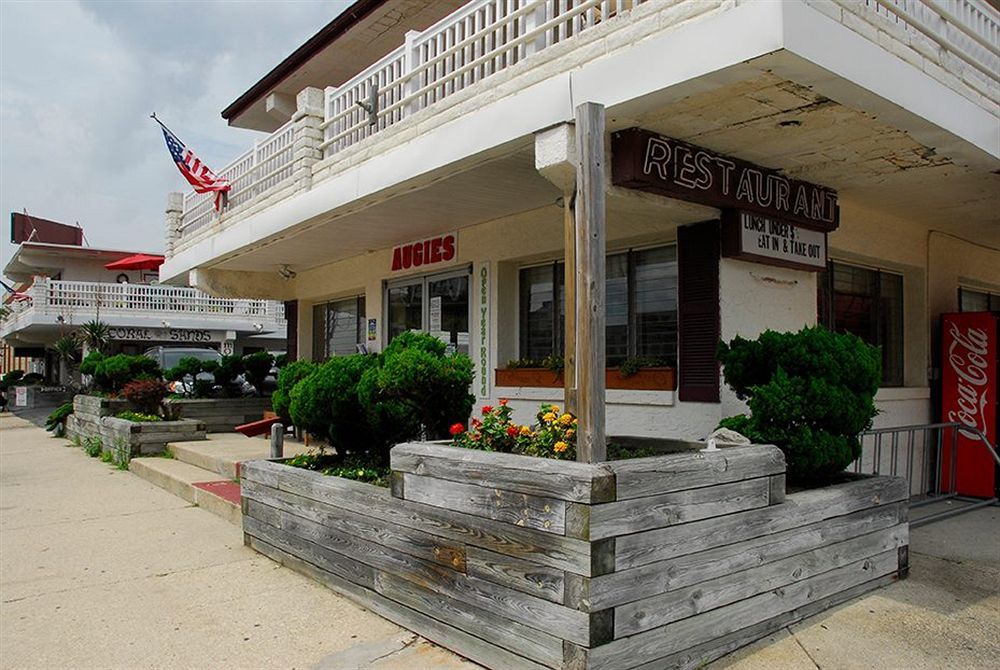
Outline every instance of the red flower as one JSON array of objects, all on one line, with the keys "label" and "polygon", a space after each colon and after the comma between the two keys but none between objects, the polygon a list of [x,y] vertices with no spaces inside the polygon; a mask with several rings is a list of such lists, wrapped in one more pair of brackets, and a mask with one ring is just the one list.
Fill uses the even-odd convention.
[{"label": "red flower", "polygon": [[499,404],[502,406],[507,406],[508,402],[508,399],[500,399]]},{"label": "red flower", "polygon": [[482,408],[482,415],[486,415],[493,411],[493,407],[489,405],[484,405]]},{"label": "red flower", "polygon": [[471,423],[474,428],[479,428],[482,426],[482,422],[476,418],[472,418]]},{"label": "red flower", "polygon": [[506,431],[508,436],[513,437],[517,436],[519,429],[515,426],[509,426]]},{"label": "red flower", "polygon": [[465,432],[465,426],[461,423],[455,423],[449,428],[451,436],[455,436]]}]

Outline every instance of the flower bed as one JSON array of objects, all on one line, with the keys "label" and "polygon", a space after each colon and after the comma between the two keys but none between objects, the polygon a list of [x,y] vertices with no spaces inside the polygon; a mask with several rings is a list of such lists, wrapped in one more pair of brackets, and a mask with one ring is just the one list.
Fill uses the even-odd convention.
[{"label": "flower bed", "polygon": [[257,397],[236,398],[191,399],[181,398],[167,398],[163,403],[167,416],[175,416],[174,412],[178,412],[181,418],[198,420],[204,423],[208,432],[232,432],[236,426],[261,419],[266,411],[271,409],[271,398]]},{"label": "flower bed", "polygon": [[[606,388],[610,390],[640,390],[671,391],[676,389],[676,376],[674,368],[664,367],[646,367],[627,375],[617,368],[607,368],[605,380]],[[510,368],[508,369],[495,369],[495,386],[508,388],[512,387],[563,388],[564,382],[562,370],[554,370],[546,368]]]},{"label": "flower bed", "polygon": [[242,464],[244,539],[249,546],[342,592],[374,611],[488,667],[625,669],[651,664],[660,667],[694,667],[795,621],[905,575],[907,563],[907,490],[903,479],[883,477],[861,478],[784,497],[784,457],[775,447],[754,445],[703,452],[695,445],[667,445],[675,453],[594,465],[422,443],[399,445],[391,451],[391,491],[274,462],[256,461]]}]

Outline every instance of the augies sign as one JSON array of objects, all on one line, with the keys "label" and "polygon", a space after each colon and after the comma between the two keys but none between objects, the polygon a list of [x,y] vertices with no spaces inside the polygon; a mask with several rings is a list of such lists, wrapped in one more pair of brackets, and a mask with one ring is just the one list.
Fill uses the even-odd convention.
[{"label": "augies sign", "polygon": [[836,191],[825,187],[787,178],[776,171],[637,128],[633,128],[612,134],[612,180],[615,185],[642,190],[666,196],[721,208],[733,208],[760,214],[822,232],[834,231],[840,222]]}]

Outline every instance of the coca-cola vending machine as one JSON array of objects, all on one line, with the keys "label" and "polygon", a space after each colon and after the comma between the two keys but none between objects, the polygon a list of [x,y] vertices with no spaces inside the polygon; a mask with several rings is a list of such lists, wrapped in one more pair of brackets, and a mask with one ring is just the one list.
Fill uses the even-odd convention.
[{"label": "coca-cola vending machine", "polygon": [[[968,312],[942,314],[941,421],[959,423],[983,432],[992,445],[997,445],[999,408],[997,395],[1000,373],[1000,327],[998,317],[990,312]],[[1000,473],[996,464],[978,436],[973,432],[959,429],[956,438],[957,458],[952,459],[950,438],[944,440],[941,465],[942,488],[950,490],[952,462],[955,462],[955,493],[980,498],[993,498],[1000,487]]]}]

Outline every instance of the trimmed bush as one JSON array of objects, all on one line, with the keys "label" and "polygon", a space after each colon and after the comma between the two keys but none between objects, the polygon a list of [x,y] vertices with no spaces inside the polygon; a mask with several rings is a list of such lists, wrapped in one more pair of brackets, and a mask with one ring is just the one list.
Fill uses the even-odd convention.
[{"label": "trimmed bush", "polygon": [[242,358],[242,364],[245,370],[247,381],[255,387],[257,395],[263,394],[265,378],[269,375],[274,363],[274,357],[267,352],[257,352],[252,354],[247,355]]},{"label": "trimmed bush", "polygon": [[858,434],[870,427],[877,412],[873,401],[881,380],[881,356],[878,348],[868,345],[854,335],[833,333],[818,325],[793,333],[764,332],[757,340],[736,339],[720,345],[719,357],[724,367],[724,379],[740,398],[746,400],[752,413],[723,419],[720,426],[736,430],[755,442],[774,444],[785,452],[788,474],[791,479],[805,482],[821,480],[840,472],[861,454]]},{"label": "trimmed bush", "polygon": [[0,380],[0,391],[5,391],[18,382],[24,377],[24,371],[19,369],[8,371]]},{"label": "trimmed bush", "polygon": [[159,380],[151,379],[137,379],[126,384],[123,388],[123,393],[133,407],[140,413],[150,415],[158,415],[161,403],[166,394],[166,388]]},{"label": "trimmed bush", "polygon": [[128,382],[137,379],[160,379],[161,373],[156,361],[141,355],[133,356],[122,354],[106,357],[99,352],[93,352],[86,357],[80,366],[80,373],[93,376],[93,386],[99,391],[113,393],[119,393]]},{"label": "trimmed bush", "polygon": [[310,361],[300,360],[289,363],[279,371],[277,387],[272,396],[272,409],[287,425],[291,416],[289,412],[291,400],[290,394],[296,384],[316,370],[318,366]]},{"label": "trimmed bush", "polygon": [[45,427],[46,430],[54,433],[58,437],[65,435],[65,429],[67,418],[74,413],[74,407],[72,402],[67,402],[57,408],[47,417]]},{"label": "trimmed bush", "polygon": [[366,369],[374,363],[375,356],[361,355],[333,357],[296,384],[291,393],[290,414],[294,424],[325,441],[341,455],[351,450],[358,451],[369,449],[372,442],[372,432],[358,399],[357,386]]},{"label": "trimmed bush", "polygon": [[245,368],[241,357],[236,355],[228,355],[222,356],[218,363],[214,361],[206,361],[204,365],[204,370],[212,374],[216,384],[222,387],[224,393],[232,394],[236,391],[235,386],[237,377],[244,372]]}]

